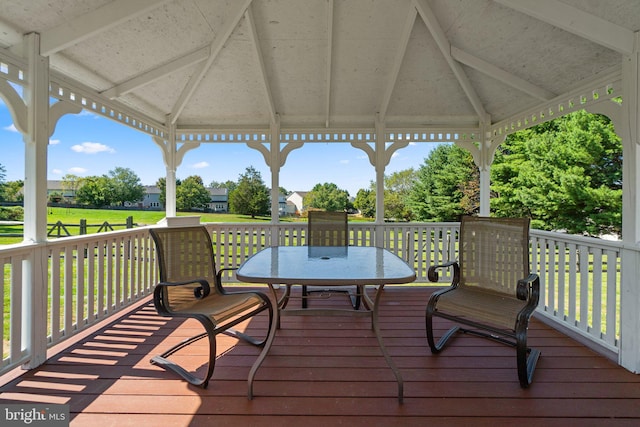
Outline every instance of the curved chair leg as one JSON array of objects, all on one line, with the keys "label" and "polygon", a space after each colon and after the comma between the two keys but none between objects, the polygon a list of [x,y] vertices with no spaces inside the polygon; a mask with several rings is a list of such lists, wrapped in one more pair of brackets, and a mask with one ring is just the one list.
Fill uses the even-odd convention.
[{"label": "curved chair leg", "polygon": [[517,352],[517,366],[519,382],[522,388],[527,388],[531,384],[536,365],[541,353],[538,349],[527,348],[526,329],[525,327],[525,332],[517,334],[516,350]]},{"label": "curved chair leg", "polygon": [[[206,388],[215,368],[216,352],[216,339],[215,334],[210,327],[205,326],[206,332],[187,339],[168,350],[162,354],[151,359],[152,364],[157,365],[174,372],[191,384],[199,387]],[[206,374],[203,378],[199,378],[171,360],[167,359],[167,357],[190,344],[205,337],[209,337],[209,360]]]},{"label": "curved chair leg", "polygon": [[440,352],[446,344],[449,339],[457,332],[460,330],[460,326],[455,326],[450,329],[439,339],[437,343],[435,342],[433,330],[433,315],[435,311],[435,305],[430,301],[427,306],[425,317],[426,330],[428,343],[431,350],[432,354],[436,354]]}]

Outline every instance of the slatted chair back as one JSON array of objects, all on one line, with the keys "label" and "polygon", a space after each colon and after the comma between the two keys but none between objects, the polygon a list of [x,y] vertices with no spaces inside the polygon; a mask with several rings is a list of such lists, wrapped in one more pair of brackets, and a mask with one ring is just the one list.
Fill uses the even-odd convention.
[{"label": "slatted chair back", "polygon": [[308,217],[307,246],[348,246],[348,220],[346,212],[309,211]]},{"label": "slatted chair back", "polygon": [[513,296],[517,296],[517,284],[519,280],[529,275],[529,218],[522,218],[463,217],[461,224],[459,240],[459,244],[460,286],[479,287],[488,290]]},{"label": "slatted chair back", "polygon": [[[205,227],[197,226],[195,227],[178,227],[156,228],[152,229],[158,253],[159,263],[160,281],[179,283],[200,279],[205,279],[210,285],[210,294],[221,293],[216,276],[216,267],[211,237]],[[162,296],[164,305],[171,311],[177,312],[187,310],[199,300],[194,300],[194,292],[197,292],[198,283],[191,284],[193,285],[164,287]]]}]

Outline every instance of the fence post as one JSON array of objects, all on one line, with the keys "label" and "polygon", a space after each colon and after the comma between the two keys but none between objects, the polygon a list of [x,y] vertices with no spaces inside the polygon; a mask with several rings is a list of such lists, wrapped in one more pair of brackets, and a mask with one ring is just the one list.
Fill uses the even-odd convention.
[{"label": "fence post", "polygon": [[87,234],[87,223],[86,219],[80,219],[80,223],[79,232],[80,235],[84,235]]},{"label": "fence post", "polygon": [[129,229],[133,228],[133,216],[128,216],[126,219],[126,228]]}]

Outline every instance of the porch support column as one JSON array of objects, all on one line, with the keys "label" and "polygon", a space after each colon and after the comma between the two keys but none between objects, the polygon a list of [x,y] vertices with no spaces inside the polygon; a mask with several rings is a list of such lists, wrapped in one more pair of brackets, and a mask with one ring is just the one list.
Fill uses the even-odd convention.
[{"label": "porch support column", "polygon": [[47,240],[47,150],[49,135],[49,59],[40,55],[40,34],[32,33],[25,36],[26,56],[28,60],[28,83],[25,87],[25,97],[27,108],[27,132],[24,136],[25,146],[24,217],[24,241],[41,242]]},{"label": "porch support column", "polygon": [[620,128],[623,144],[624,159],[623,164],[623,230],[622,235],[624,245],[621,256],[621,320],[619,364],[635,373],[640,373],[640,284],[637,279],[640,275],[640,120],[640,55],[638,51],[640,44],[640,33],[636,32],[635,53],[623,59],[622,75],[623,87],[623,124]]},{"label": "porch support column", "polygon": [[30,358],[24,366],[28,369],[40,366],[46,359],[47,331],[47,298],[48,266],[46,248],[41,244],[47,241],[47,149],[50,132],[49,127],[49,63],[47,58],[40,55],[40,34],[32,33],[25,36],[25,56],[28,62],[27,81],[24,93],[26,103],[27,125],[27,132],[23,134],[25,145],[24,217],[24,241],[38,244],[32,251],[31,257],[25,264],[23,280],[22,335],[22,342],[27,345]]},{"label": "porch support column", "polygon": [[480,174],[479,215],[482,216],[490,216],[490,182],[491,166],[493,162],[495,152],[500,144],[504,142],[507,137],[497,137],[494,139],[490,139],[487,132],[481,132],[484,136],[480,146],[479,176]]},{"label": "porch support column", "polygon": [[169,136],[167,140],[157,137],[152,138],[154,142],[159,146],[162,152],[166,172],[165,183],[165,217],[175,217],[177,212],[176,197],[177,193],[176,176],[177,169],[182,162],[186,152],[199,147],[201,143],[195,142],[186,142],[179,147],[176,140],[175,124],[168,118],[167,123],[170,123],[169,128]]},{"label": "porch support column", "polygon": [[466,149],[471,153],[475,164],[479,170],[479,216],[490,216],[490,179],[491,165],[493,161],[495,152],[499,145],[505,141],[506,137],[497,137],[491,140],[489,132],[483,131],[479,133],[483,136],[479,144],[475,144],[469,141],[461,141],[456,144]]},{"label": "porch support column", "polygon": [[376,131],[376,137],[373,149],[366,141],[352,142],[351,145],[355,148],[361,149],[367,154],[370,164],[375,167],[376,175],[376,217],[375,222],[376,226],[375,241],[375,245],[382,248],[384,244],[383,226],[384,222],[384,186],[385,170],[391,159],[393,153],[399,149],[406,147],[411,142],[408,139],[396,141],[387,146],[386,135],[386,129],[378,114],[375,121]]},{"label": "porch support column", "polygon": [[271,174],[271,223],[274,227],[272,229],[272,234],[271,245],[275,246],[279,244],[277,237],[277,227],[275,227],[279,222],[279,172],[284,165],[290,152],[303,146],[303,142],[299,141],[286,142],[283,146],[280,136],[280,118],[277,112],[274,116],[275,120],[271,123],[270,130],[270,142],[268,147],[263,143],[259,141],[251,141],[247,142],[247,146],[260,152],[263,156],[266,165],[269,166]]},{"label": "porch support column", "polygon": [[376,175],[376,211],[375,222],[376,226],[375,241],[375,246],[380,247],[384,247],[384,188],[384,174],[387,163],[384,158],[386,143],[386,135],[385,126],[380,119],[380,115],[376,115],[376,128],[375,155],[372,163],[375,169]]},{"label": "porch support column", "polygon": [[[279,175],[281,167],[284,163],[281,164],[280,141],[280,124],[279,115],[275,114],[275,120],[270,127],[270,159],[268,163],[271,174],[271,224],[279,224]],[[276,232],[272,232],[272,236],[276,236]],[[276,239],[272,239],[272,246],[274,243]]]}]

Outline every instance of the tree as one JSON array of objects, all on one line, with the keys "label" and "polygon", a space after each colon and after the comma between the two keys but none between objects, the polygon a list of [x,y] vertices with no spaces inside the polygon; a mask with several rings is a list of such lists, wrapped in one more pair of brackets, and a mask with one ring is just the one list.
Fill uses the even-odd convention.
[{"label": "tree", "polygon": [[186,178],[176,187],[176,209],[184,211],[189,211],[195,209],[201,210],[206,209],[211,200],[211,195],[204,186],[201,176],[194,175]]},{"label": "tree", "polygon": [[229,195],[229,203],[231,211],[242,215],[250,215],[252,219],[259,215],[268,215],[270,211],[270,205],[269,190],[262,181],[261,174],[252,166],[246,168],[245,173],[240,175],[237,186]]},{"label": "tree", "polygon": [[499,216],[530,216],[533,227],[549,230],[565,230],[569,232],[595,236],[607,233],[621,233],[622,197],[622,145],[608,118],[579,111],[549,122],[510,135],[497,151],[492,169],[492,189],[496,195],[492,201],[492,207]]},{"label": "tree", "polygon": [[92,176],[84,178],[82,186],[77,190],[76,197],[78,203],[92,205],[97,207],[110,206],[115,200],[114,196],[115,192],[111,185],[112,183],[111,179],[105,175],[100,176]]},{"label": "tree", "polygon": [[62,185],[63,189],[71,192],[73,198],[75,199],[77,191],[82,184],[82,178],[76,175],[72,174],[67,174],[62,177]]},{"label": "tree", "polygon": [[361,214],[365,217],[370,218],[374,217],[376,212],[376,194],[374,190],[366,189],[359,189],[353,204],[355,208],[359,210]]},{"label": "tree", "polygon": [[5,195],[6,189],[5,191],[6,186],[5,179],[6,175],[6,171],[5,167],[1,164],[0,165],[0,201],[6,200],[6,193]]},{"label": "tree", "polygon": [[132,170],[128,168],[117,167],[113,170],[109,171],[109,175],[111,180],[111,184],[113,191],[113,202],[124,206],[126,202],[135,203],[141,201],[145,194],[144,186],[141,184],[140,179]]},{"label": "tree", "polygon": [[4,184],[4,197],[6,201],[17,202],[24,200],[24,191],[23,193],[24,181],[22,180],[17,180],[15,181],[9,181]]},{"label": "tree", "polygon": [[398,220],[411,220],[413,216],[409,203],[410,194],[417,176],[417,172],[412,168],[396,172],[384,177],[385,194],[384,192],[385,218],[390,218]]},{"label": "tree", "polygon": [[[468,202],[462,203],[465,196],[465,189],[473,188],[475,182],[479,176],[477,169],[469,152],[453,144],[442,145],[432,150],[417,173],[417,178],[408,198],[410,206],[417,220],[422,221],[455,221],[459,219],[460,215],[473,213],[473,208]],[[475,187],[480,188],[476,183]]]},{"label": "tree", "polygon": [[238,184],[234,181],[228,180],[224,182],[218,182],[214,180],[214,181],[211,182],[210,187],[213,188],[225,188],[228,190],[228,194],[230,194],[234,191]]},{"label": "tree", "polygon": [[349,193],[345,190],[339,189],[335,183],[324,183],[322,184],[316,184],[310,192],[304,197],[304,204],[309,208],[314,208],[329,211],[345,211],[351,208],[351,205],[349,199]]}]

